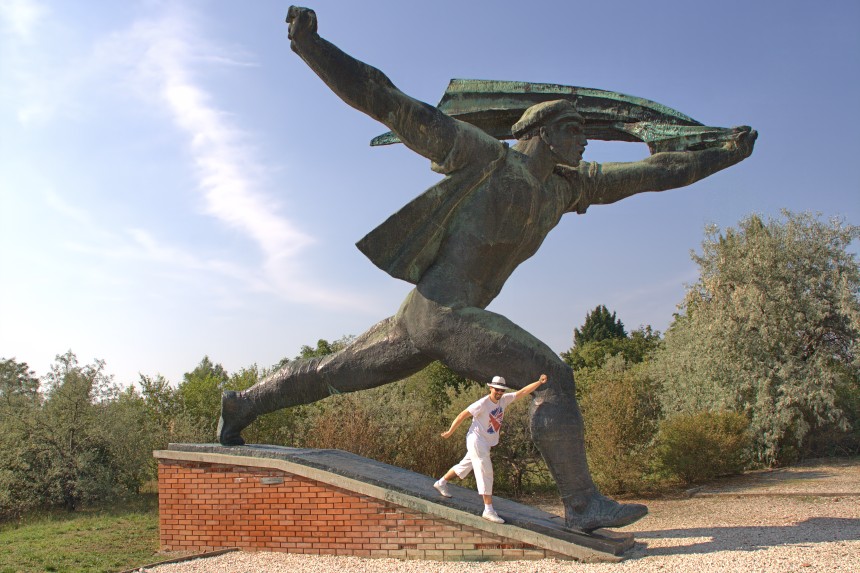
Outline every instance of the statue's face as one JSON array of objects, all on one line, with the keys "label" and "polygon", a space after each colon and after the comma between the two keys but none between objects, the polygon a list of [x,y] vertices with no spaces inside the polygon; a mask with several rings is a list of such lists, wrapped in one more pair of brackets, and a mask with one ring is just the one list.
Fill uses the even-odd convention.
[{"label": "statue's face", "polygon": [[582,123],[575,121],[561,119],[563,120],[551,124],[547,126],[545,131],[547,142],[551,145],[554,152],[562,159],[565,164],[573,166],[577,166],[581,160],[587,143],[584,133]]}]

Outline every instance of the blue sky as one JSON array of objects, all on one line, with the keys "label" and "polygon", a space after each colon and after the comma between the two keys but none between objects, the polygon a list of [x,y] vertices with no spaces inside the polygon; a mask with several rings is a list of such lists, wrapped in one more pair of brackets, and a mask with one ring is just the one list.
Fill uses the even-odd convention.
[{"label": "blue sky", "polygon": [[[368,141],[386,129],[339,101],[288,47],[284,2],[0,0],[0,356],[27,362],[41,376],[56,356],[71,348],[84,363],[100,357],[121,385],[158,372],[176,383],[206,355],[232,372],[255,363],[264,367],[297,354],[301,345],[361,332],[394,312],[410,287],[376,269],[353,243],[437,179],[426,160],[400,146],[369,148]],[[342,2],[314,2],[322,35],[349,53],[381,69],[406,93],[435,105],[451,77],[549,82],[606,89],[655,100],[713,126],[751,125],[761,133],[754,155],[744,163],[684,189],[640,196],[563,219],[537,255],[519,268],[490,309],[508,316],[560,352],[572,346],[572,331],[598,303],[613,309],[630,330],[646,323],[664,331],[696,270],[689,251],[699,247],[706,223],[728,227],[752,212],[776,217],[781,209],[818,212],[860,224],[860,115],[854,112],[860,86],[860,4],[852,0],[822,2],[768,1],[691,2],[682,0],[574,2],[535,0],[527,5],[516,1]],[[633,161],[648,155],[644,144],[597,143],[586,149],[587,161]]]}]

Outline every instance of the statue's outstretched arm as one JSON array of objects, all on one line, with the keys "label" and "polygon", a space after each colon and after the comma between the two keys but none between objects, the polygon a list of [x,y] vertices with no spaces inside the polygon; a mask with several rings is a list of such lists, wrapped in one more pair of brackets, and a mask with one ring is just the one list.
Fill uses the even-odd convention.
[{"label": "statue's outstretched arm", "polygon": [[751,154],[757,137],[757,132],[747,127],[736,128],[737,134],[733,140],[719,147],[693,151],[657,153],[641,161],[629,163],[606,163],[600,166],[599,173],[587,179],[588,204],[609,204],[642,192],[667,190],[689,185],[743,160]]},{"label": "statue's outstretched arm", "polygon": [[346,103],[382,123],[397,134],[406,145],[418,153],[438,163],[442,162],[452,147],[456,134],[455,121],[434,107],[404,94],[381,71],[350,56],[318,35],[316,15],[313,10],[291,6],[287,18],[291,47],[326,84]]}]

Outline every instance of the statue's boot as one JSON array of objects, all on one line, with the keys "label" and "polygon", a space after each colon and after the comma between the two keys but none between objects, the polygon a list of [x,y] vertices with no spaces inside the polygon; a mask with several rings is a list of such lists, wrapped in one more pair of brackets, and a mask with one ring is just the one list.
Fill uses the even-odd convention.
[{"label": "statue's boot", "polygon": [[241,435],[241,431],[255,420],[258,415],[253,412],[248,400],[243,398],[239,392],[227,391],[222,394],[221,407],[221,415],[218,422],[217,433],[219,443],[225,446],[243,446],[245,442]]},{"label": "statue's boot", "polygon": [[240,433],[259,416],[291,406],[309,403],[326,397],[333,392],[321,379],[318,369],[321,358],[312,358],[288,363],[284,368],[248,389],[240,392],[234,391],[227,391],[222,394],[221,413],[217,430],[218,442],[226,446],[240,446],[246,444]]},{"label": "statue's boot", "polygon": [[240,433],[259,416],[285,408],[314,402],[335,394],[367,389],[405,378],[427,366],[432,360],[416,351],[395,318],[391,317],[380,322],[359,337],[344,349],[329,355],[291,361],[277,372],[244,391],[238,392],[225,392],[222,397],[222,409],[217,434],[219,442],[224,445],[245,445]]},{"label": "statue's boot", "polygon": [[590,532],[596,529],[622,527],[630,524],[645,516],[648,512],[647,506],[633,503],[621,504],[594,491],[589,494],[563,500],[565,511],[565,522],[567,527]]},{"label": "statue's boot", "polygon": [[553,382],[535,392],[531,410],[531,426],[533,438],[558,486],[565,509],[565,523],[568,527],[588,532],[601,528],[621,527],[634,522],[647,514],[647,506],[640,504],[621,504],[600,494],[592,479],[586,459],[583,422],[576,400],[572,374],[569,370],[550,377]]}]

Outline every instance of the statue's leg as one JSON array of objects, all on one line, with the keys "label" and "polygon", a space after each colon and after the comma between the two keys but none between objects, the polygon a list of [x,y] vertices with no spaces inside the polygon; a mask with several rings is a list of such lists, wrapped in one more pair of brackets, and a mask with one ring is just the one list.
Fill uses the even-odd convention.
[{"label": "statue's leg", "polygon": [[222,411],[218,426],[218,439],[222,445],[244,445],[240,432],[259,416],[282,408],[314,402],[335,393],[342,393],[371,388],[407,377],[428,365],[432,360],[420,354],[410,342],[400,321],[399,315],[380,322],[339,352],[326,356],[290,362],[277,372],[244,391],[238,392],[225,392],[222,398]]},{"label": "statue's leg", "polygon": [[573,372],[548,346],[503,316],[481,309],[472,307],[453,309],[428,300],[416,292],[404,316],[410,338],[421,352],[441,361],[458,374],[474,380],[490,380],[495,374],[503,375],[510,386],[521,387],[535,381],[544,372],[550,381],[534,393],[531,408],[531,429],[533,438],[557,483],[564,505],[567,526],[589,531],[602,527],[619,527],[633,522],[647,513],[647,508],[639,504],[620,504],[599,494],[591,476],[586,460],[583,421],[575,396]]}]

